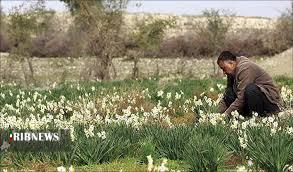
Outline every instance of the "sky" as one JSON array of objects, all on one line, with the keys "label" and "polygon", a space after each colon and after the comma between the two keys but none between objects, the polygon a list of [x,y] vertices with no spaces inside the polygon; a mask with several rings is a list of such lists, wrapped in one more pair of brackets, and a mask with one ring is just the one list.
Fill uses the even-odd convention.
[{"label": "sky", "polygon": [[[159,13],[168,13],[180,15],[182,14],[189,15],[200,15],[204,9],[219,9],[228,10],[233,13],[239,16],[253,16],[270,17],[272,18],[280,16],[282,12],[291,7],[291,1],[279,1],[275,0],[267,1],[260,1],[262,0],[254,1],[250,0],[246,1],[239,1],[235,0],[225,1],[215,1],[207,0],[209,1],[187,0],[130,0],[130,1],[127,7],[127,12],[136,12]],[[46,8],[58,11],[66,11],[67,9],[65,4],[57,0],[46,0]],[[1,0],[1,5],[4,12],[6,12],[14,6],[18,6],[24,2],[24,0]]]}]

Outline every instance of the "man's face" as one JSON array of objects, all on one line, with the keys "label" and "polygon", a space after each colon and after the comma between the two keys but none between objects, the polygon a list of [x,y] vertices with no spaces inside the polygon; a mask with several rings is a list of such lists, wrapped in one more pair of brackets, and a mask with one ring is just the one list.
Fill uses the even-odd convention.
[{"label": "man's face", "polygon": [[219,64],[219,66],[222,70],[225,75],[234,76],[235,74],[236,65],[236,61],[228,60],[224,60],[226,61],[219,61],[218,66]]}]

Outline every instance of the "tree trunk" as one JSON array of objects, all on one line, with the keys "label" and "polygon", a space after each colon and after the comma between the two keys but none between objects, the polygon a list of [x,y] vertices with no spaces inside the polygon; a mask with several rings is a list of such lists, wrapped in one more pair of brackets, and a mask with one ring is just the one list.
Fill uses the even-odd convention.
[{"label": "tree trunk", "polygon": [[34,71],[32,63],[30,57],[26,57],[27,62],[29,67],[30,75],[30,80],[34,83],[32,84],[36,85],[36,82],[34,76]]},{"label": "tree trunk", "polygon": [[101,58],[98,57],[96,58],[98,63],[98,67],[96,69],[96,77],[97,77],[101,80],[110,80],[110,69],[111,61],[112,61],[111,57],[108,56],[110,55],[103,55],[103,57]]},{"label": "tree trunk", "polygon": [[136,57],[134,57],[133,61],[134,63],[132,77],[133,79],[137,79],[138,77],[139,69],[137,65],[138,63],[138,58]]},{"label": "tree trunk", "polygon": [[[32,82],[34,86],[36,83],[34,77],[34,72],[32,64],[29,57],[24,57],[26,58],[21,58],[22,69],[24,76],[26,86],[29,86]],[[27,66],[25,64],[26,62],[28,66],[28,70],[27,71]]]},{"label": "tree trunk", "polygon": [[113,59],[111,59],[111,65],[113,69],[114,74],[113,78],[117,78],[117,72],[113,62]]}]

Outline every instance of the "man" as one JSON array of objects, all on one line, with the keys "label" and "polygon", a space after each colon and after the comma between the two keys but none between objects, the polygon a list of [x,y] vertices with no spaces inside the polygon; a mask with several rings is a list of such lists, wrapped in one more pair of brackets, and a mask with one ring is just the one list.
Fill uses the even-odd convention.
[{"label": "man", "polygon": [[279,92],[277,88],[274,84],[271,76],[256,64],[247,58],[243,56],[237,57],[228,51],[223,51],[218,58],[217,63],[227,77],[227,87],[223,98],[219,104],[219,109],[220,113],[224,113],[228,115],[233,111],[237,110],[242,116],[251,116],[253,112],[257,112],[261,117],[268,113],[272,113],[280,111],[280,96]]}]

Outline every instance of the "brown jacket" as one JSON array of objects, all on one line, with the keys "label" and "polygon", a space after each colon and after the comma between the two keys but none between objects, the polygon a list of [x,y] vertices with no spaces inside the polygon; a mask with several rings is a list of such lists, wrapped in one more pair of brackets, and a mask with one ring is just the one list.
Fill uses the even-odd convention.
[{"label": "brown jacket", "polygon": [[243,107],[244,101],[244,91],[246,86],[251,83],[255,83],[266,96],[270,102],[279,106],[280,108],[280,104],[281,100],[279,92],[277,88],[274,84],[271,76],[256,64],[247,58],[243,56],[236,58],[237,66],[236,65],[235,77],[233,87],[233,91],[236,93],[237,97],[235,101],[228,108],[225,104],[224,100],[222,99],[219,104],[219,109],[220,113],[223,113],[230,114],[232,111],[239,110]]}]

